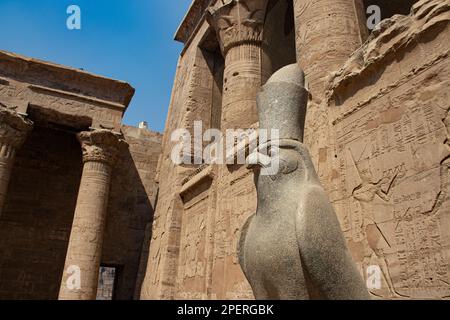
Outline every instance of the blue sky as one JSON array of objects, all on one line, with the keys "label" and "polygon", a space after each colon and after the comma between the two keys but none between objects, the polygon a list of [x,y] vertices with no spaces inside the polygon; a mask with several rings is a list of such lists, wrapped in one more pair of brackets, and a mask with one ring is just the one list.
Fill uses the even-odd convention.
[{"label": "blue sky", "polygon": [[[136,125],[141,121],[148,121],[150,128],[157,131],[163,131],[178,57],[183,46],[172,39],[192,0],[16,0],[0,0],[0,49],[77,68],[82,68],[86,71],[129,82],[137,91],[125,116],[125,124]],[[67,30],[66,21],[69,16],[66,12],[68,5],[77,4],[81,9],[82,30]]]}]

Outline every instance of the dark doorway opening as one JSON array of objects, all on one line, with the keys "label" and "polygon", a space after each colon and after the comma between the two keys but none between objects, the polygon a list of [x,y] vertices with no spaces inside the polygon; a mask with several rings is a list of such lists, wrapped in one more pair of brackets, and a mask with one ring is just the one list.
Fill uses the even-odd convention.
[{"label": "dark doorway opening", "polygon": [[[373,13],[373,11],[369,10],[371,6],[377,6],[381,15],[381,21],[390,18],[395,15],[409,15],[411,11],[412,7],[417,0],[363,0],[366,16],[367,20]],[[369,27],[369,34],[371,31]]]},{"label": "dark doorway opening", "polygon": [[119,273],[120,273],[120,267],[112,266],[102,265],[99,270],[99,278],[98,283],[97,296],[96,300],[102,300],[109,301],[116,300],[116,296]]}]

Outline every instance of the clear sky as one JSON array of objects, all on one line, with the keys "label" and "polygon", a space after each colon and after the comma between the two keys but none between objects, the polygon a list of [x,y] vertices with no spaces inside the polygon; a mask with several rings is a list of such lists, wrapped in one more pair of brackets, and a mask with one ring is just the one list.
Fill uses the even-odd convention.
[{"label": "clear sky", "polygon": [[[151,129],[161,132],[164,128],[177,61],[183,46],[172,39],[192,0],[0,0],[0,49],[85,70],[100,75],[129,82],[137,91],[125,116],[125,124],[136,125],[142,121],[147,121]],[[68,5],[78,5],[81,9],[81,30],[69,30],[66,25],[66,21],[69,16],[66,12]]]}]

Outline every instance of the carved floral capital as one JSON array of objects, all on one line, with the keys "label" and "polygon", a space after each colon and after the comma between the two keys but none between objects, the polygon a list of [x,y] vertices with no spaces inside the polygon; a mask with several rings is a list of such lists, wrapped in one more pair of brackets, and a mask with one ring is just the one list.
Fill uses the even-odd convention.
[{"label": "carved floral capital", "polygon": [[24,142],[28,134],[31,130],[34,124],[29,120],[18,114],[14,111],[9,110],[3,107],[0,107],[0,144],[4,144],[15,148],[19,148]]},{"label": "carved floral capital", "polygon": [[115,163],[121,151],[128,147],[128,144],[118,135],[109,130],[96,130],[89,132],[82,132],[78,134],[78,139],[82,147],[83,157],[83,162],[101,162],[113,166]]},{"label": "carved floral capital", "polygon": [[221,48],[224,55],[232,48],[241,44],[250,43],[261,45],[263,34],[263,29],[265,18],[268,0],[228,0],[221,6],[217,8],[209,7],[206,12],[206,18],[209,23],[216,31]]}]

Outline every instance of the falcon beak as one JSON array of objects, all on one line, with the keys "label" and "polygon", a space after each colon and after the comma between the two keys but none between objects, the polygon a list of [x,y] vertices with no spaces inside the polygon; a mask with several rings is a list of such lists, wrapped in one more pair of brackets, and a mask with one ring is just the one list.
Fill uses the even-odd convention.
[{"label": "falcon beak", "polygon": [[256,152],[254,152],[247,157],[246,161],[246,165],[247,169],[252,170],[254,170],[259,169],[259,165],[257,159],[258,161],[258,153]]},{"label": "falcon beak", "polygon": [[247,157],[246,162],[247,169],[252,170],[256,170],[261,168],[262,167],[266,168],[270,166],[271,162],[271,158],[268,156],[263,154],[256,151],[252,153]]}]

